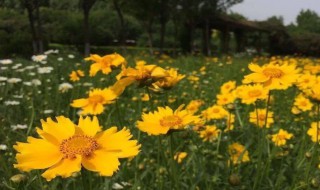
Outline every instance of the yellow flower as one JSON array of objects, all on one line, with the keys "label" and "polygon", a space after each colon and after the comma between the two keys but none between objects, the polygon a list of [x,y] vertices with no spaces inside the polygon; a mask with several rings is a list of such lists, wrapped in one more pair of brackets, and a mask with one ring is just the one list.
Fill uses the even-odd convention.
[{"label": "yellow flower", "polygon": [[199,109],[200,106],[204,104],[204,103],[203,101],[198,99],[199,100],[195,100],[189,101],[191,102],[187,105],[186,109],[191,113],[196,113]]},{"label": "yellow flower", "polygon": [[251,104],[258,100],[258,99],[262,100],[267,98],[269,93],[268,89],[264,87],[260,84],[256,84],[254,85],[247,85],[241,86],[241,90],[236,91],[239,99],[240,98],[242,102],[242,103],[247,104]]},{"label": "yellow flower", "polygon": [[306,98],[301,94],[299,95],[295,98],[294,105],[295,106],[299,109],[303,111],[308,111],[312,110],[312,107],[313,105],[310,100]]},{"label": "yellow flower", "polygon": [[160,79],[156,82],[153,84],[161,88],[165,89],[169,89],[176,85],[177,83],[185,77],[185,75],[178,74],[178,71],[176,69],[172,68],[171,68],[167,71],[168,75],[168,76],[165,77]]},{"label": "yellow flower", "polygon": [[104,106],[102,106],[106,104],[110,104],[119,96],[110,88],[107,88],[103,89],[94,89],[89,92],[89,96],[88,98],[84,98],[73,100],[71,107],[82,108],[82,114],[91,114],[95,115],[100,114],[104,111]]},{"label": "yellow flower", "polygon": [[226,123],[226,127],[224,131],[225,132],[232,131],[234,129],[235,115],[233,114],[229,114],[229,116],[227,118]]},{"label": "yellow flower", "polygon": [[259,126],[261,128],[265,127],[265,121],[266,123],[266,128],[270,128],[270,125],[274,123],[273,117],[273,113],[272,111],[268,111],[268,117],[266,122],[266,109],[257,109],[252,112],[250,112],[250,117],[249,121],[254,124]]},{"label": "yellow flower", "polygon": [[158,107],[158,111],[156,111],[148,113],[143,113],[142,117],[142,121],[137,121],[137,126],[141,131],[146,132],[150,135],[154,135],[167,134],[169,130],[179,130],[183,129],[189,125],[199,122],[199,117],[193,115],[186,110],[181,110],[183,109],[183,105],[176,110],[174,112],[171,108],[167,107]]},{"label": "yellow flower", "polygon": [[177,152],[174,156],[174,160],[175,160],[179,163],[180,163],[186,158],[187,154],[187,152]]},{"label": "yellow flower", "polygon": [[220,105],[221,106],[233,103],[236,98],[233,93],[224,93],[222,94],[218,94],[217,97],[217,105]]},{"label": "yellow flower", "polygon": [[314,142],[320,141],[320,123],[319,121],[317,122],[313,122],[311,123],[311,127],[307,132],[307,134],[312,138],[310,139]]},{"label": "yellow flower", "polygon": [[79,81],[81,76],[82,78],[84,76],[84,72],[82,70],[78,70],[76,71],[72,71],[70,75],[69,76],[71,81],[76,82],[74,81]]},{"label": "yellow flower", "polygon": [[109,74],[112,70],[113,67],[117,67],[120,65],[124,65],[126,64],[126,60],[120,55],[116,53],[108,55],[106,55],[102,57],[96,54],[89,55],[91,56],[84,59],[86,60],[90,60],[95,62],[90,66],[90,76],[95,76],[97,72],[101,70],[103,74]]},{"label": "yellow flower", "polygon": [[275,145],[278,146],[282,146],[286,144],[286,140],[288,140],[292,138],[293,136],[293,134],[287,132],[287,131],[280,129],[278,133],[273,135],[271,135],[272,139],[272,143],[273,141]]},{"label": "yellow flower", "polygon": [[227,110],[225,110],[222,106],[216,105],[214,105],[210,107],[203,111],[202,110],[202,115],[206,120],[217,119],[222,119],[227,117],[229,113]]},{"label": "yellow flower", "polygon": [[227,81],[229,82],[225,82],[220,88],[220,91],[222,94],[229,93],[234,89],[235,89],[236,85],[236,81]]},{"label": "yellow flower", "polygon": [[305,90],[304,89],[304,93],[314,100],[318,101],[319,103],[320,99],[320,81],[316,81],[318,82],[316,83],[312,86],[312,88]]},{"label": "yellow flower", "polygon": [[209,125],[205,127],[205,129],[199,132],[200,138],[204,139],[203,140],[203,141],[207,141],[212,142],[216,140],[219,135],[219,134],[221,131],[220,129],[216,129],[218,128],[214,125]]},{"label": "yellow flower", "polygon": [[250,161],[249,154],[249,153],[244,146],[239,143],[234,143],[228,146],[228,150],[230,157],[231,162],[235,165],[240,164],[242,162],[246,162]]},{"label": "yellow flower", "polygon": [[121,72],[116,77],[118,81],[113,85],[113,89],[119,93],[117,94],[120,94],[124,91],[126,87],[135,82],[139,82],[139,86],[150,86],[159,80],[164,78],[168,76],[168,72],[164,69],[158,66],[154,65],[145,65],[145,61],[138,61],[135,68],[127,68],[123,67]]},{"label": "yellow flower", "polygon": [[316,76],[308,73],[304,74],[301,74],[299,78],[297,80],[297,84],[298,88],[302,90],[305,89],[311,88],[316,82]]},{"label": "yellow flower", "polygon": [[149,101],[150,100],[149,95],[145,93],[144,95],[143,93],[143,96],[141,98],[142,101]]},{"label": "yellow flower", "polygon": [[130,140],[131,136],[130,131],[125,128],[117,132],[117,128],[113,127],[102,132],[97,118],[95,116],[91,121],[90,117],[80,118],[77,126],[69,119],[59,115],[56,123],[48,117],[47,121],[42,120],[42,129],[37,128],[37,132],[41,138],[28,137],[27,143],[18,142],[14,147],[17,152],[16,156],[17,164],[14,164],[14,167],[27,172],[34,169],[47,169],[42,175],[48,182],[57,176],[66,178],[71,176],[75,172],[81,171],[81,165],[88,170],[97,172],[102,176],[112,176],[115,171],[117,171],[120,164],[119,158],[126,158],[136,156],[139,152],[140,145],[138,145],[136,140]]},{"label": "yellow flower", "polygon": [[249,69],[254,72],[250,74],[245,76],[243,83],[262,83],[266,88],[267,86],[270,90],[277,89],[286,89],[292,85],[297,79],[299,77],[298,73],[299,71],[294,64],[288,65],[289,64],[284,64],[280,65],[272,62],[268,64],[266,64],[261,67],[258,65],[253,63],[249,64]]}]

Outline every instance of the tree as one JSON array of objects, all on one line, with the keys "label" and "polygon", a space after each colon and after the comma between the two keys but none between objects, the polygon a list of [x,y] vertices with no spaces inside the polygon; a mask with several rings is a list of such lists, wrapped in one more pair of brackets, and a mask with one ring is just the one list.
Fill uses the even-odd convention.
[{"label": "tree", "polygon": [[83,12],[84,18],[83,22],[84,26],[84,54],[85,56],[89,56],[90,52],[90,31],[89,18],[89,14],[91,9],[96,2],[98,0],[80,0],[80,2]]},{"label": "tree", "polygon": [[320,33],[320,18],[317,13],[308,9],[306,10],[301,10],[299,14],[296,19],[297,25],[297,27],[301,30],[308,31],[306,32]]},{"label": "tree", "polygon": [[203,48],[206,55],[208,52],[208,44],[210,33],[210,21],[212,20],[219,14],[226,11],[230,7],[235,4],[242,2],[244,0],[179,0],[180,14],[182,14],[181,18],[183,18],[184,28],[182,32],[182,39],[181,43],[183,47],[181,48],[186,52],[190,52],[192,48],[193,33],[197,24],[202,23],[204,26],[203,33],[204,45],[207,46]]}]

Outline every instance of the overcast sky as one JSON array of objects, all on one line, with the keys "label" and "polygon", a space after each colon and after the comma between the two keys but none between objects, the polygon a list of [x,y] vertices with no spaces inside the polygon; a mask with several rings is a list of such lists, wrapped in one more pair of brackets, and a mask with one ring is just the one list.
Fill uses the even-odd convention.
[{"label": "overcast sky", "polygon": [[284,24],[289,24],[296,21],[296,17],[302,9],[309,9],[315,11],[320,17],[320,0],[244,0],[243,2],[234,6],[230,8],[231,11],[240,13],[250,20],[265,20],[270,17],[275,15],[276,16],[283,16],[284,20]]}]

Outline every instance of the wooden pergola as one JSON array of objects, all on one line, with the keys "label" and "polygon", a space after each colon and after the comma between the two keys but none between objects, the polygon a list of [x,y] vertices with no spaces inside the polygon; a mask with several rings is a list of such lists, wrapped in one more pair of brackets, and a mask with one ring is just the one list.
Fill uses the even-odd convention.
[{"label": "wooden pergola", "polygon": [[198,23],[196,27],[202,29],[203,33],[203,38],[202,47],[203,53],[207,55],[210,54],[210,37],[213,28],[221,32],[220,47],[222,53],[229,53],[230,49],[230,32],[233,32],[235,36],[236,46],[236,52],[241,52],[245,51],[245,48],[247,40],[246,34],[251,33],[256,33],[258,36],[255,49],[256,48],[259,54],[260,50],[261,52],[262,46],[261,39],[263,35],[268,35],[269,41],[273,41],[271,36],[276,33],[280,33],[287,36],[287,34],[283,26],[275,25],[270,25],[270,23],[264,22],[259,22],[243,20],[236,20],[225,15],[221,16],[216,16],[210,19],[203,20]]}]

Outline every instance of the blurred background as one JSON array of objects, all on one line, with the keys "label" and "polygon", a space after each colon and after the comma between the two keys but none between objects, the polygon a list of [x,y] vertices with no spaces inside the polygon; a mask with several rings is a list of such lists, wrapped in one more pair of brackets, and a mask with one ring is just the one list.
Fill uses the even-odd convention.
[{"label": "blurred background", "polygon": [[72,48],[87,56],[91,53],[103,53],[139,51],[144,50],[154,54],[160,54],[164,53],[172,55],[195,53],[211,56],[215,55],[240,53],[281,55],[294,54],[312,56],[320,55],[320,18],[316,9],[320,3],[316,0],[300,1],[230,0],[136,0],[132,1],[124,0],[0,0],[0,57],[27,56],[41,54],[47,49]]}]

